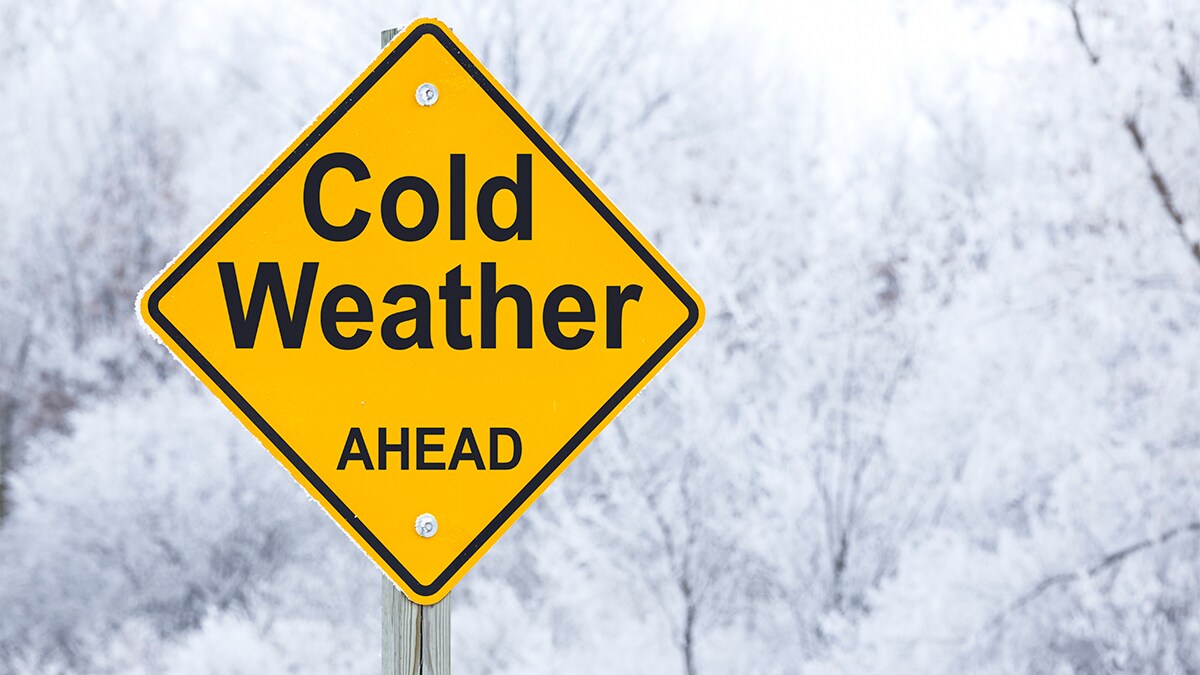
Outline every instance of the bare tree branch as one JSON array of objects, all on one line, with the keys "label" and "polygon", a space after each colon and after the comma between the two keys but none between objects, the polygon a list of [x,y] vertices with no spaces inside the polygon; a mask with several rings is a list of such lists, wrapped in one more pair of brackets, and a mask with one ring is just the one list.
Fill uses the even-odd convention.
[{"label": "bare tree branch", "polygon": [[1083,30],[1081,18],[1078,9],[1078,0],[1073,0],[1069,3],[1068,8],[1071,14],[1077,39],[1087,54],[1092,64],[1096,65],[1100,62],[1100,57],[1092,48],[1087,39]]},{"label": "bare tree branch", "polygon": [[1139,541],[1108,554],[1084,571],[1075,573],[1061,573],[1049,576],[1043,579],[1030,590],[1023,594],[1010,604],[1006,610],[995,617],[993,624],[999,624],[1004,617],[1028,604],[1050,589],[1068,584],[1081,579],[1093,577],[1119,564],[1134,554],[1148,549],[1166,544],[1180,535],[1192,533],[1200,534],[1200,521],[1194,521],[1170,529],[1156,536]]},{"label": "bare tree branch", "polygon": [[1183,242],[1189,249],[1194,258],[1200,263],[1200,242],[1192,241],[1186,232],[1186,219],[1175,203],[1174,196],[1165,178],[1157,167],[1145,144],[1145,139],[1138,122],[1134,116],[1130,115],[1124,118],[1124,125],[1145,165],[1151,181],[1164,209],[1175,224],[1177,232]]},{"label": "bare tree branch", "polygon": [[[1175,225],[1177,233],[1195,260],[1200,264],[1200,241],[1194,241],[1187,233],[1186,218],[1177,206],[1173,192],[1146,145],[1145,136],[1135,114],[1126,114],[1123,120],[1123,124],[1144,164],[1162,206]],[[1072,18],[1077,40],[1087,55],[1092,65],[1098,66],[1100,58],[1087,39],[1078,10],[1078,0],[1072,0],[1067,6]],[[1180,71],[1186,82],[1191,83],[1190,76],[1180,63]],[[1191,94],[1184,93],[1185,97]]]}]

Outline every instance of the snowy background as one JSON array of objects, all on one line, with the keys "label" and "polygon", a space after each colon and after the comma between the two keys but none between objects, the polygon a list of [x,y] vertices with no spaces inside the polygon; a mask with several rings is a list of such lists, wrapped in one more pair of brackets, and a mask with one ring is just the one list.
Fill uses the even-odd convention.
[{"label": "snowy background", "polygon": [[220,211],[379,51],[379,31],[429,13],[442,17],[705,297],[709,317],[702,331],[454,591],[454,666],[461,673],[1198,673],[1200,666],[1200,4],[1192,0],[820,0],[737,9],[738,3],[626,0],[425,4],[213,1],[0,0],[0,638],[0,673],[377,673],[381,574],[259,444],[135,322],[134,293]]}]

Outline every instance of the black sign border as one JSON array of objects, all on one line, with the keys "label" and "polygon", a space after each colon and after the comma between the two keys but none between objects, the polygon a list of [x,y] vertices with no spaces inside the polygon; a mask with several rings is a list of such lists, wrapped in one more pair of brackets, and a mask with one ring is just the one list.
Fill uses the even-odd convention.
[{"label": "black sign border", "polygon": [[[658,366],[699,322],[699,305],[622,222],[571,168],[568,162],[517,110],[446,33],[435,22],[414,25],[392,50],[293,150],[149,295],[147,304],[150,316],[255,425],[393,571],[417,594],[427,597],[437,594],[474,555],[529,499],[614,409]],[[267,422],[161,312],[159,302],[211,249],[420,38],[431,35],[454,57],[456,61],[526,135],[687,308],[688,317],[649,358],[570,439],[431,584],[421,584]]]}]

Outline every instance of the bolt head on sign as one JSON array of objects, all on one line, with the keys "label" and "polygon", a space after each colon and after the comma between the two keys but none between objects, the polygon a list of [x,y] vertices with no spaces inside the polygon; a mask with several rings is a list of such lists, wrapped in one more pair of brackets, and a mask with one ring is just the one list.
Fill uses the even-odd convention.
[{"label": "bolt head on sign", "polygon": [[142,293],[141,316],[168,348],[208,386],[411,599],[424,605],[437,602],[701,325],[704,307],[695,292],[442,23],[423,19],[411,25]]}]

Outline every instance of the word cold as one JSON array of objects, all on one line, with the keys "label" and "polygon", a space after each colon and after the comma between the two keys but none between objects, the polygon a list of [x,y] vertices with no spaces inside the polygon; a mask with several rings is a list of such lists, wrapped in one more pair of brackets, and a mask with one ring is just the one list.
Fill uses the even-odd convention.
[{"label": "word cold", "polygon": [[[516,179],[498,175],[490,178],[480,186],[476,202],[476,216],[481,230],[491,241],[502,242],[512,239],[527,240],[532,239],[532,190],[531,155],[519,153],[516,158]],[[387,232],[399,241],[412,242],[422,240],[432,232],[438,221],[440,205],[438,196],[432,184],[418,176],[402,176],[390,182],[384,190],[380,199],[380,217]],[[335,226],[326,218],[321,201],[321,186],[328,175],[336,169],[347,171],[356,183],[372,178],[366,163],[354,154],[339,152],[325,155],[314,163],[306,176],[303,192],[304,213],[312,230],[329,241],[342,242],[354,239],[364,231],[372,217],[371,212],[356,207],[348,222]],[[466,155],[452,154],[450,158],[450,197],[449,224],[451,240],[466,240]],[[513,223],[505,227],[496,222],[493,203],[501,191],[509,191],[515,200],[516,210]],[[421,216],[416,223],[406,224],[400,221],[397,210],[400,197],[410,191],[420,198]]]}]

